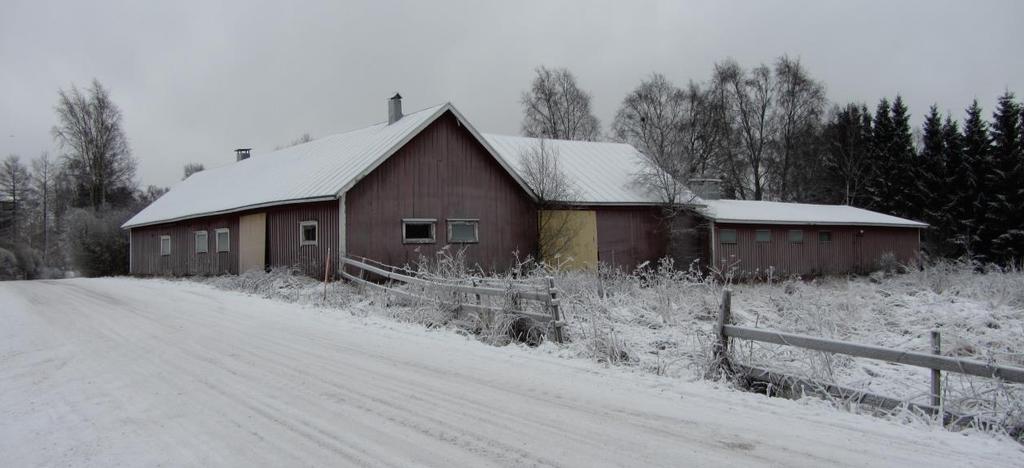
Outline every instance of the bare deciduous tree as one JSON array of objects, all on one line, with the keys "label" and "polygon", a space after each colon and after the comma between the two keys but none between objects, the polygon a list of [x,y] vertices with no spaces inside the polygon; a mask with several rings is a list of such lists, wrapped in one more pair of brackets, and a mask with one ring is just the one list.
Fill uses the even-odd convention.
[{"label": "bare deciduous tree", "polygon": [[184,173],[183,180],[198,172],[202,172],[205,168],[203,164],[199,163],[189,163],[184,165]]},{"label": "bare deciduous tree", "polygon": [[538,222],[538,244],[539,256],[546,261],[553,261],[566,252],[580,229],[573,218],[564,214],[558,215],[554,210],[567,209],[579,198],[577,189],[560,167],[557,149],[544,139],[538,139],[536,144],[524,150],[520,155],[520,166],[522,177],[538,198],[539,211]]},{"label": "bare deciduous tree", "polygon": [[719,90],[727,110],[726,114],[731,131],[733,151],[728,154],[734,159],[725,163],[730,176],[736,178],[734,183],[737,194],[742,198],[749,196],[758,201],[764,197],[767,187],[770,152],[778,134],[778,118],[776,106],[779,91],[770,69],[763,64],[747,73],[733,59],[716,64],[712,86]]},{"label": "bare deciduous tree", "polygon": [[38,214],[35,219],[40,223],[38,231],[42,242],[41,248],[43,265],[50,266],[51,232],[54,230],[50,214],[53,209],[54,183],[54,169],[48,153],[44,151],[39,157],[33,160],[31,164],[32,168],[30,182],[32,191],[36,197]]},{"label": "bare deciduous tree", "polygon": [[97,210],[106,204],[110,194],[116,190],[131,187],[136,168],[136,161],[132,158],[128,140],[122,128],[122,114],[110,97],[108,92],[98,81],[94,80],[85,95],[73,85],[69,91],[60,90],[57,108],[58,124],[51,131],[61,148],[67,150],[65,165],[74,178],[78,189],[86,191],[90,205]]},{"label": "bare deciduous tree", "polygon": [[813,79],[798,60],[783,56],[775,64],[775,75],[779,92],[776,102],[778,119],[778,138],[771,173],[771,186],[775,197],[788,201],[798,199],[806,200],[815,197],[816,180],[820,178],[820,167],[819,138],[826,100],[824,85]]},{"label": "bare deciduous tree", "polygon": [[600,134],[600,125],[598,119],[592,114],[590,94],[580,89],[573,74],[565,68],[551,69],[542,66],[536,69],[536,75],[529,90],[523,93],[521,100],[524,110],[524,118],[522,124],[523,135],[539,138],[596,141]]},{"label": "bare deciduous tree", "polygon": [[612,126],[613,136],[636,147],[645,157],[645,169],[636,175],[638,183],[656,191],[660,199],[669,205],[679,204],[686,188],[686,181],[694,177],[702,176],[711,169],[723,136],[719,107],[708,91],[702,90],[699,85],[692,83],[684,90],[677,87],[660,74],[654,74],[627,95],[617,113]]}]

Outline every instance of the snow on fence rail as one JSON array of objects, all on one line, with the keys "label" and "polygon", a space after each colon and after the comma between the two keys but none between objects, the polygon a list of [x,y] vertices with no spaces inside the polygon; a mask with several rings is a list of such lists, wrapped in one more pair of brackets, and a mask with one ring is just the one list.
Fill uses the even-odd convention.
[{"label": "snow on fence rail", "polygon": [[1024,368],[996,365],[979,361],[942,356],[939,344],[940,337],[937,331],[932,331],[932,354],[894,349],[766,329],[731,325],[731,290],[725,289],[723,295],[715,330],[717,338],[713,351],[715,368],[741,372],[752,378],[778,385],[787,383],[801,389],[817,387],[822,391],[840,397],[855,397],[863,402],[891,408],[904,403],[894,399],[862,392],[829,384],[821,384],[756,367],[732,364],[728,356],[730,338],[734,338],[795,347],[914,366],[931,369],[931,405],[910,405],[936,415],[942,411],[941,371],[952,372],[981,377],[1000,379],[1007,382],[1024,383]]},{"label": "snow on fence rail", "polygon": [[[471,280],[471,284],[461,284],[447,280],[422,278],[414,276],[415,272],[398,273],[399,268],[385,265],[371,265],[369,259],[361,258],[342,257],[339,271],[342,276],[353,282],[383,290],[391,294],[416,300],[436,301],[435,298],[425,297],[382,284],[371,281],[366,278],[367,273],[373,274],[393,282],[414,285],[451,294],[456,303],[456,311],[469,311],[492,315],[499,313],[521,315],[543,323],[548,323],[552,326],[554,341],[561,343],[563,339],[563,331],[564,323],[561,318],[558,292],[552,277],[546,277],[543,285],[534,285],[477,278]],[[497,307],[483,304],[482,297],[493,297],[506,298],[513,295],[515,304],[524,300],[536,302],[544,312],[540,313],[522,308]],[[346,265],[358,270],[358,276],[346,271]]]}]

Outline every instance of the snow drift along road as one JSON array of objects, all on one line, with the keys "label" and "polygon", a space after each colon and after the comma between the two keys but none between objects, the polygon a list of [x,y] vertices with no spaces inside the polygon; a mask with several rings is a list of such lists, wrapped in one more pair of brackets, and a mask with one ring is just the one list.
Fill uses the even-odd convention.
[{"label": "snow drift along road", "polygon": [[191,283],[125,279],[0,282],[0,466],[74,465],[269,466],[315,465],[574,466],[706,465],[871,466],[1018,465],[1024,457],[1016,444],[983,436],[966,437],[938,430],[906,426],[818,407],[693,384],[643,377],[515,348],[493,348],[448,332],[431,332],[412,326],[360,319],[335,311],[320,311],[217,290]]}]

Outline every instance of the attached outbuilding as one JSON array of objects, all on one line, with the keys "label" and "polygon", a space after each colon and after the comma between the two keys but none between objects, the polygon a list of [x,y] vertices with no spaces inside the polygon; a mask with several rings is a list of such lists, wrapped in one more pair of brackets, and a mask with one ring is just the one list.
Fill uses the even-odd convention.
[{"label": "attached outbuilding", "polygon": [[918,260],[920,253],[920,232],[927,224],[850,206],[822,205],[740,200],[702,200],[698,211],[709,220],[711,265],[720,271],[730,271],[743,276],[823,275],[870,271],[881,267],[884,262],[893,261],[905,264]]}]

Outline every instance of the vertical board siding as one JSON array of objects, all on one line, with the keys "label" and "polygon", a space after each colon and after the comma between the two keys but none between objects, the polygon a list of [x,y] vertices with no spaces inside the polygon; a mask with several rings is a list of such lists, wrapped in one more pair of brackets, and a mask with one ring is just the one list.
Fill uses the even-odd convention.
[{"label": "vertical board siding", "polygon": [[[347,253],[394,265],[417,263],[421,255],[432,260],[438,250],[450,245],[451,253],[464,248],[468,263],[492,271],[502,271],[513,265],[517,251],[521,259],[536,252],[537,211],[530,197],[450,112],[439,118],[346,193],[346,241]],[[402,244],[402,218],[437,218],[435,244]],[[449,218],[479,218],[479,242],[474,244],[447,244],[447,222]]]},{"label": "vertical board siding", "polygon": [[598,260],[604,264],[630,272],[644,262],[655,262],[668,254],[668,229],[659,207],[645,206],[635,206],[633,207],[593,207],[597,213],[597,224]]},{"label": "vertical board siding", "polygon": [[[742,276],[765,276],[771,267],[773,275],[808,275],[864,272],[876,269],[882,256],[891,252],[899,262],[906,263],[917,259],[920,250],[918,230],[914,228],[828,226],[717,224],[715,236],[716,267],[724,269],[733,269]],[[737,242],[733,244],[722,244],[720,234],[721,229],[736,229]],[[803,243],[789,243],[788,230],[803,230]],[[756,230],[771,230],[771,242],[755,242]],[[832,241],[819,243],[819,234],[822,230],[832,232]]]},{"label": "vertical board siding", "polygon": [[[228,273],[238,274],[238,215],[222,215],[131,229],[131,258],[130,273],[140,275],[185,276],[190,275],[212,275]],[[216,248],[216,236],[215,229],[226,228],[230,229],[231,247],[229,252],[217,253]],[[206,230],[208,234],[208,253],[195,253],[194,231]],[[171,255],[160,256],[160,238],[163,234],[171,237]]]},{"label": "vertical board siding", "polygon": [[[239,220],[241,216],[266,212],[266,264],[272,267],[295,267],[307,275],[319,278],[323,276],[327,250],[331,249],[332,265],[337,265],[339,240],[338,201],[292,204],[258,210],[253,210],[230,215],[222,215],[131,229],[131,273],[139,275],[181,276],[198,275],[239,274]],[[318,244],[314,246],[299,246],[299,222],[308,220],[318,220]],[[216,228],[230,228],[231,251],[222,253],[216,253]],[[209,253],[195,253],[193,231],[207,230]],[[160,256],[159,241],[161,235],[171,235],[172,245],[171,256]],[[337,269],[332,267],[332,275]]]},{"label": "vertical board siding", "polygon": [[[332,260],[331,274],[335,274],[339,254],[339,213],[337,201],[288,205],[267,209],[267,261],[270,266],[281,266],[294,267],[309,276],[320,278],[324,275],[325,263],[329,249]],[[299,224],[304,221],[318,221],[318,244],[301,246]]]}]

